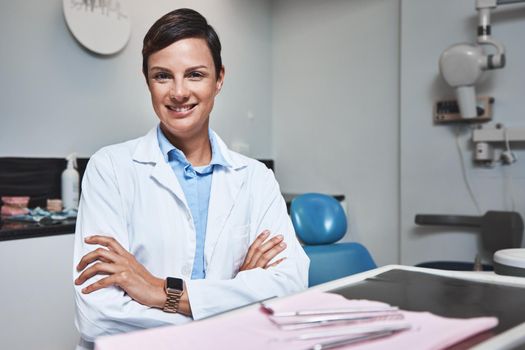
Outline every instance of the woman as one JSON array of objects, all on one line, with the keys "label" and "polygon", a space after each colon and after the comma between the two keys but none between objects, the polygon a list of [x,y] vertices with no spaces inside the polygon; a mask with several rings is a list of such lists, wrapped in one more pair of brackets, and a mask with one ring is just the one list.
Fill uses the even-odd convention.
[{"label": "woman", "polygon": [[215,99],[223,84],[225,73],[220,54],[221,46],[217,34],[200,14],[190,9],[179,9],[165,15],[152,26],[144,38],[143,55],[143,70],[151,96],[153,108],[161,123],[144,137],[101,149],[91,158],[83,179],[83,189],[76,229],[74,260],[77,264],[74,271],[77,312],[76,322],[83,339],[90,343],[98,336],[169,324],[180,324],[263,299],[300,291],[307,286],[308,259],[297,241],[282,197],[272,172],[260,163],[229,150],[222,140],[209,128],[209,118]]}]

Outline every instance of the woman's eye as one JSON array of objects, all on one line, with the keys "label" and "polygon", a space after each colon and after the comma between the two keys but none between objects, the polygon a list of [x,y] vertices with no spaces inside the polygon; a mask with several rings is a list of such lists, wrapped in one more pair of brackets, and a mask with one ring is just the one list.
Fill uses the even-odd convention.
[{"label": "woman's eye", "polygon": [[203,78],[204,76],[204,74],[200,72],[196,71],[193,71],[189,73],[188,76],[191,80],[199,80]]},{"label": "woman's eye", "polygon": [[170,79],[170,75],[167,73],[163,72],[159,72],[154,74],[153,79],[157,80],[158,81],[163,81],[169,79]]}]

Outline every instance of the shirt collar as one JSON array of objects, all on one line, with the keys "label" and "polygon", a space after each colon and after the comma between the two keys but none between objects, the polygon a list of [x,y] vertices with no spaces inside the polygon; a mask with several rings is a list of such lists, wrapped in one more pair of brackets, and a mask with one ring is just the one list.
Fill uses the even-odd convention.
[{"label": "shirt collar", "polygon": [[[157,135],[159,146],[165,161],[169,163],[169,154],[172,153],[177,161],[185,165],[190,165],[186,157],[182,151],[173,146],[161,130],[160,123],[157,127]],[[226,161],[221,152],[216,139],[215,133],[209,128],[209,135],[211,147],[212,154],[212,158],[209,165],[218,165],[226,167],[232,166]],[[175,152],[171,151],[175,150]]]}]

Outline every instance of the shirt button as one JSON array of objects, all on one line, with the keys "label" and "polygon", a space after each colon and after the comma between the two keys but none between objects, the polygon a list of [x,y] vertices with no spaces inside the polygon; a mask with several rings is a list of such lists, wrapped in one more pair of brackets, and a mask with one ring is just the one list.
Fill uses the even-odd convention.
[{"label": "shirt button", "polygon": [[185,175],[190,178],[192,178],[196,176],[196,172],[192,169],[188,168],[185,171]]}]

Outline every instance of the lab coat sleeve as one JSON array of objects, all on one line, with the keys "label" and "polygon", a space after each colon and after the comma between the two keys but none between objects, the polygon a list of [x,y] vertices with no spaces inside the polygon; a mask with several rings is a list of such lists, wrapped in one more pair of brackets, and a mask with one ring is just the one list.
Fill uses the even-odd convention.
[{"label": "lab coat sleeve", "polygon": [[[79,274],[76,270],[76,266],[83,256],[98,247],[84,243],[84,238],[91,235],[105,235],[114,237],[125,249],[129,250],[129,243],[125,207],[120,190],[131,190],[130,188],[122,189],[114,169],[115,165],[110,153],[103,150],[95,154],[90,160],[83,178],[82,187],[82,193],[76,227],[74,249],[73,276],[74,280]],[[87,341],[92,341],[99,336],[118,333],[170,324],[181,324],[192,320],[182,315],[165,313],[161,310],[148,307],[133,300],[118,287],[111,287],[102,289],[89,294],[83,294],[80,290],[104,276],[95,276],[87,281],[81,286],[75,286],[76,318],[76,324],[82,338]]]},{"label": "lab coat sleeve", "polygon": [[255,196],[259,196],[253,203],[252,222],[253,232],[257,234],[268,228],[273,235],[282,234],[287,245],[286,249],[275,258],[286,257],[284,261],[276,266],[266,269],[258,268],[239,272],[234,279],[226,280],[216,280],[206,279],[185,281],[192,313],[194,319],[201,319],[214,314],[272,297],[278,297],[298,292],[307,288],[309,260],[297,239],[278,184],[270,170],[264,168],[262,186],[257,186]]}]

